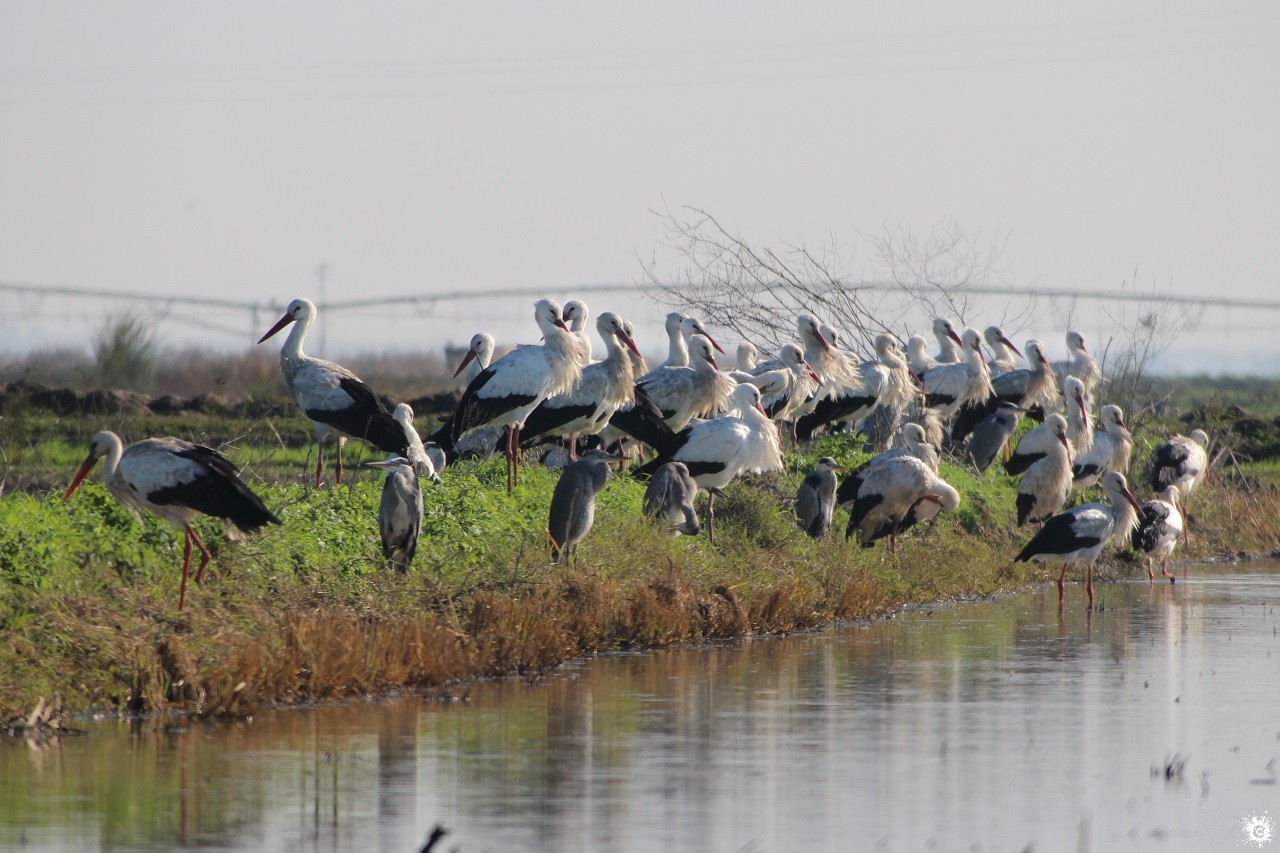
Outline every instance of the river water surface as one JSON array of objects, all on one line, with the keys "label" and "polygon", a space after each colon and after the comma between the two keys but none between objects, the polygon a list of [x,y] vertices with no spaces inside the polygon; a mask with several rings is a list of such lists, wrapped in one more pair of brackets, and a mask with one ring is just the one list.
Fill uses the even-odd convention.
[{"label": "river water surface", "polygon": [[1193,567],[1179,583],[1099,585],[1100,613],[1085,614],[1083,588],[1071,585],[1062,612],[1053,587],[992,601],[921,609],[889,620],[791,638],[595,658],[563,667],[532,686],[510,680],[480,684],[455,705],[413,699],[261,714],[251,721],[169,728],[156,721],[89,723],[87,735],[39,750],[19,741],[0,744],[0,848],[91,849],[418,850],[436,823],[450,831],[435,851],[578,850],[682,851],[945,850],[1250,850],[1242,826],[1249,820],[1280,823],[1280,566]]}]

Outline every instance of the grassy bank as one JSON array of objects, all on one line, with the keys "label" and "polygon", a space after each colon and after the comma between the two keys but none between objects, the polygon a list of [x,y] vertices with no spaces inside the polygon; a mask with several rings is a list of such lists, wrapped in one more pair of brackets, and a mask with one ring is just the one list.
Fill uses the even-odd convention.
[{"label": "grassy bank", "polygon": [[[227,448],[284,523],[246,541],[228,542],[218,524],[204,520],[199,529],[218,556],[203,587],[191,587],[185,612],[176,611],[181,542],[169,527],[149,516],[140,525],[93,482],[62,506],[60,492],[84,452],[75,435],[89,425],[8,421],[4,430],[23,434],[20,463],[44,482],[0,501],[0,714],[29,710],[39,697],[59,696],[67,710],[190,711],[201,714],[246,713],[265,704],[338,698],[403,687],[424,688],[471,676],[531,672],[585,651],[807,629],[834,620],[877,616],[907,603],[993,593],[1038,579],[1037,568],[1009,562],[1030,532],[1014,529],[1013,478],[944,465],[943,476],[962,493],[961,510],[902,540],[897,556],[847,543],[838,535],[817,544],[800,533],[788,506],[800,479],[820,454],[854,463],[865,457],[852,437],[831,437],[791,457],[785,474],[734,484],[717,503],[717,546],[701,538],[668,539],[641,519],[642,484],[618,477],[601,494],[595,527],[572,570],[549,564],[544,520],[557,473],[526,466],[517,492],[505,494],[502,461],[468,462],[450,469],[441,485],[425,487],[426,512],[419,556],[407,578],[382,567],[376,525],[381,476],[353,470],[350,484],[317,491],[306,488],[306,436],[293,424],[166,421],[160,429],[153,420],[144,431],[135,423],[118,424],[131,437],[162,432],[235,436],[242,426],[278,437],[235,441]],[[1280,548],[1274,521],[1280,508],[1274,487],[1219,475],[1193,503],[1197,518],[1193,557]]]}]

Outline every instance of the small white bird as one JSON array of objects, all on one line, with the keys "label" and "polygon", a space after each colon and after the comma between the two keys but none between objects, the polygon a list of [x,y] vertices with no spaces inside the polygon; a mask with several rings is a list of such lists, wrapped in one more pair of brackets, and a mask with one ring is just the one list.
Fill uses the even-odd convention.
[{"label": "small white bird", "polygon": [[331,437],[335,438],[337,449],[335,481],[340,484],[343,467],[342,447],[347,437],[364,440],[385,452],[401,455],[407,452],[408,442],[407,436],[377,395],[351,371],[332,362],[307,356],[303,351],[304,337],[318,315],[315,305],[307,299],[294,299],[288,306],[284,315],[257,343],[262,343],[290,324],[295,324],[282,347],[280,361],[286,385],[316,430],[318,445],[315,485],[320,486],[324,468],[324,442]]},{"label": "small white bird", "polygon": [[240,533],[250,533],[279,520],[240,479],[233,464],[214,449],[172,437],[143,439],[125,448],[119,436],[110,430],[96,433],[89,444],[89,452],[63,496],[63,503],[67,502],[100,458],[104,458],[104,482],[112,497],[140,521],[144,509],[184,532],[185,543],[178,610],[183,610],[193,544],[200,552],[201,558],[195,577],[196,584],[202,583],[204,570],[213,555],[190,524],[201,514],[229,520]]},{"label": "small white bird", "polygon": [[1112,471],[1103,475],[1100,484],[1109,501],[1083,504],[1052,516],[1015,558],[1015,562],[1035,561],[1045,563],[1062,563],[1062,569],[1057,583],[1060,603],[1064,594],[1065,575],[1071,565],[1082,563],[1086,565],[1089,610],[1093,610],[1094,598],[1091,569],[1107,542],[1113,539],[1127,542],[1141,508],[1122,474]]}]

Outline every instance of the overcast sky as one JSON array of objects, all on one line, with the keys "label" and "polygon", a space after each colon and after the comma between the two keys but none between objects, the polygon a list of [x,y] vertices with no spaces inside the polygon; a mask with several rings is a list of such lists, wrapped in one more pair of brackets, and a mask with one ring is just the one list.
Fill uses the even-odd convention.
[{"label": "overcast sky", "polygon": [[[316,269],[327,267],[330,299],[529,285],[566,300],[577,283],[634,283],[664,234],[653,209],[697,205],[759,244],[844,242],[856,248],[850,272],[869,275],[857,236],[887,227],[924,233],[940,221],[957,221],[972,233],[1008,237],[999,275],[1004,283],[1107,290],[1128,282],[1178,294],[1280,299],[1274,250],[1279,232],[1280,6],[1268,3],[782,2],[504,3],[0,3],[0,282],[67,285],[259,301],[318,295]],[[329,316],[331,350],[430,346],[489,327],[501,338],[533,339],[530,300],[442,306],[432,318],[412,312]],[[0,294],[0,349],[85,340],[94,304]],[[1204,350],[1249,344],[1276,368],[1275,313],[1216,312],[1181,347],[1190,367]],[[201,335],[220,346],[242,346],[250,321],[242,314],[174,307],[162,327],[167,340]],[[657,306],[600,299],[592,307],[634,314],[655,350]],[[1079,313],[1086,333],[1103,334],[1106,314],[1092,307]],[[1021,331],[1060,344],[1062,330],[1048,322]]]}]

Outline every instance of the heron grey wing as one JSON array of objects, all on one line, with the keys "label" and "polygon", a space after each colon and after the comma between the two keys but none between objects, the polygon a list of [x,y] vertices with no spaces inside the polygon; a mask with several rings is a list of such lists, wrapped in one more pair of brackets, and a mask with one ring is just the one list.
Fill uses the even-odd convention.
[{"label": "heron grey wing", "polygon": [[384,558],[390,558],[400,544],[401,532],[401,525],[399,521],[402,503],[398,494],[394,473],[389,473],[384,481],[379,509],[380,531]]},{"label": "heron grey wing", "polygon": [[586,469],[579,463],[572,463],[564,468],[553,492],[548,521],[548,532],[556,543],[562,548],[571,543],[571,535],[574,529],[574,520],[583,512],[583,500],[591,486]]},{"label": "heron grey wing", "polygon": [[669,464],[665,464],[656,471],[648,485],[643,499],[642,508],[644,515],[651,518],[662,513],[671,505],[675,481],[672,468]]},{"label": "heron grey wing", "polygon": [[821,501],[819,492],[821,484],[820,478],[815,474],[809,474],[801,484],[797,493],[795,507],[795,514],[804,529],[808,529],[821,510]]}]

